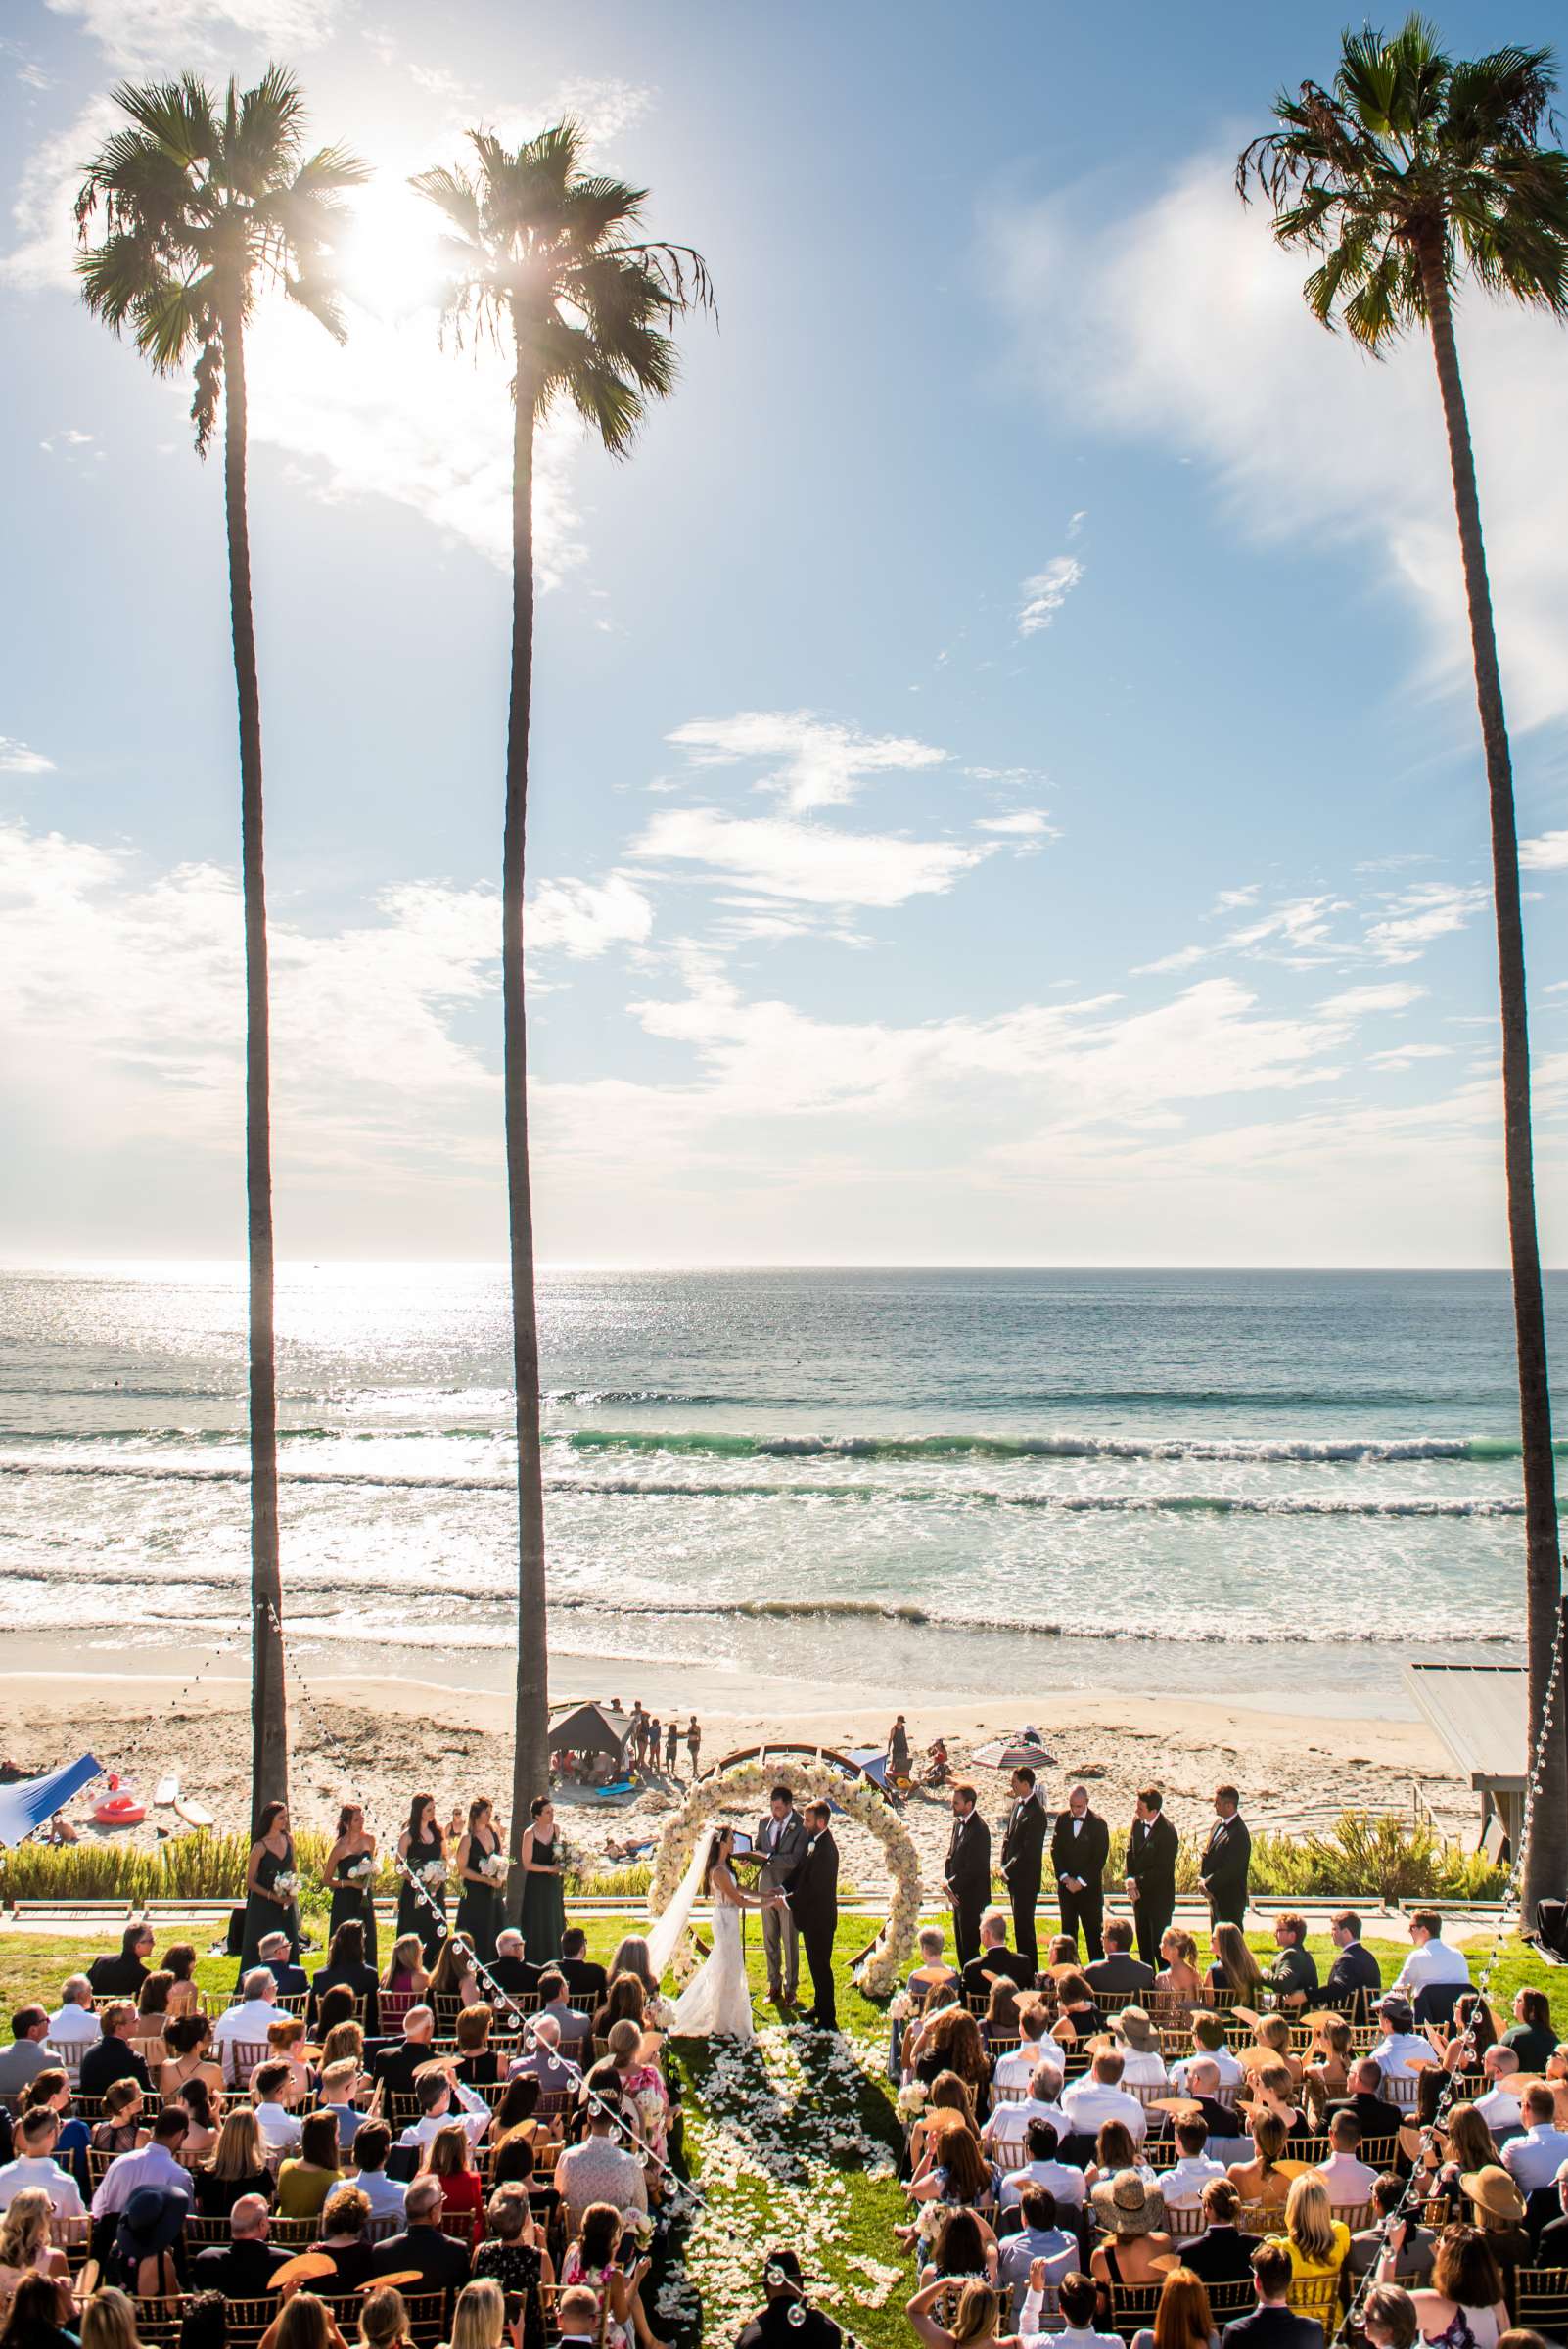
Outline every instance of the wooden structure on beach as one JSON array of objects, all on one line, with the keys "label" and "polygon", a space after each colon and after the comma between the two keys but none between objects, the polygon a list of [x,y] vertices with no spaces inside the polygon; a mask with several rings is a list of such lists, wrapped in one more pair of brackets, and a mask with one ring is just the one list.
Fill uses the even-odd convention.
[{"label": "wooden structure on beach", "polygon": [[1504,1836],[1510,1853],[1518,1851],[1527,1779],[1527,1677],[1523,1668],[1489,1665],[1420,1663],[1404,1666],[1404,1678],[1420,1712],[1442,1741],[1482,1805],[1478,1845],[1499,1859]]}]

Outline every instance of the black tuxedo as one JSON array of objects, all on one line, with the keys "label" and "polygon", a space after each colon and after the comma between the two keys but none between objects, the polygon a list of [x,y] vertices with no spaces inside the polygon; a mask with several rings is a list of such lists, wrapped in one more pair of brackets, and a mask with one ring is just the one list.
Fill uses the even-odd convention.
[{"label": "black tuxedo", "polygon": [[991,1834],[977,1808],[961,1819],[956,1817],[944,1865],[945,1880],[952,1899],[955,1945],[960,1969],[979,1953],[979,1920],[991,1898]]},{"label": "black tuxedo", "polygon": [[1031,1967],[1031,1980],[1038,1961],[1036,1915],[1041,1880],[1043,1850],[1049,1821],[1037,1790],[1026,1800],[1013,1802],[1001,1845],[1000,1865],[1010,1900],[1016,1948]]},{"label": "black tuxedo", "polygon": [[1036,1968],[1020,1954],[1001,1947],[984,1948],[963,1966],[961,1978],[965,1996],[989,1998],[992,1982],[996,1979],[1008,1981],[1020,1990],[1033,1989]]},{"label": "black tuxedo", "polygon": [[1356,2005],[1360,1991],[1381,1991],[1382,1979],[1379,1961],[1359,1940],[1338,1951],[1322,1993],[1324,2005],[1347,2010]]},{"label": "black tuxedo", "polygon": [[[1090,1810],[1085,1812],[1079,1834],[1074,1833],[1075,1822],[1070,1810],[1057,1815],[1051,1838],[1051,1865],[1057,1884],[1063,1932],[1076,1940],[1082,1924],[1089,1958],[1096,1961],[1104,1956],[1101,1929],[1103,1913],[1103,1875],[1109,1852],[1109,1832],[1105,1821]],[[1061,1882],[1064,1874],[1083,1879],[1084,1889],[1074,1894]]]},{"label": "black tuxedo", "polygon": [[1130,1827],[1125,1874],[1138,1886],[1133,1906],[1139,1956],[1143,1962],[1157,1971],[1160,1963],[1160,1942],[1174,1915],[1179,1843],[1176,1828],[1162,1811],[1149,1823],[1135,1818]]},{"label": "black tuxedo", "polygon": [[834,1943],[838,1920],[839,1852],[830,1828],[808,1836],[803,1856],[796,1865],[785,1887],[791,1912],[803,1940],[814,1997],[810,2017],[827,2029],[837,2029],[833,1960]]},{"label": "black tuxedo", "polygon": [[1212,1924],[1227,1921],[1240,1926],[1244,1921],[1248,1896],[1251,1844],[1250,1832],[1238,1813],[1225,1819],[1217,1819],[1208,1835],[1200,1863],[1200,1875],[1207,1883]]}]

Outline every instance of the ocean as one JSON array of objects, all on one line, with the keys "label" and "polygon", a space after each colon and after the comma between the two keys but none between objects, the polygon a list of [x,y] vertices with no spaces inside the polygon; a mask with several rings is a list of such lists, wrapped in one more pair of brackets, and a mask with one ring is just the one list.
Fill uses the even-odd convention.
[{"label": "ocean", "polygon": [[[541,1281],[552,1651],[557,1682],[596,1686],[595,1659],[718,1665],[765,1679],[981,1695],[1112,1687],[1243,1696],[1351,1711],[1404,1711],[1398,1668],[1415,1656],[1513,1658],[1519,1649],[1524,1540],[1508,1293],[1500,1274],[850,1269],[561,1271]],[[285,1605],[297,1653],[450,1681],[512,1636],[515,1550],[506,1281],[494,1266],[285,1267],[278,1309]],[[0,1632],[50,1632],[101,1648],[214,1640],[245,1622],[247,1560],[243,1279],[237,1267],[125,1266],[17,1272],[0,1277]],[[1568,1320],[1568,1275],[1550,1295],[1559,1346]]]}]

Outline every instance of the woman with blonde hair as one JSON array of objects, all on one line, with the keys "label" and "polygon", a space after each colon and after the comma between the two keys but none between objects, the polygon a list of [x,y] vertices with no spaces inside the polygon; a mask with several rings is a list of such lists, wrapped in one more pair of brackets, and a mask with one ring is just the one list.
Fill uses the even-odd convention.
[{"label": "woman with blonde hair", "polygon": [[405,2349],[409,2341],[409,2328],[406,2305],[399,2290],[390,2285],[382,2285],[365,2295],[359,2313],[357,2334],[360,2349]]},{"label": "woman with blonde hair", "polygon": [[1304,2064],[1292,2051],[1290,2023],[1283,2014],[1271,2013],[1259,2016],[1253,2027],[1254,2040],[1258,2048],[1289,2072],[1293,2084],[1299,2086],[1303,2077]]},{"label": "woman with blonde hair", "polygon": [[1225,2173],[1243,2201],[1281,2207],[1287,2202],[1291,2180],[1278,2168],[1287,2139],[1285,2123],[1272,2113],[1266,2112],[1256,2119],[1251,2133],[1255,2157],[1249,2162],[1231,2164]]},{"label": "woman with blonde hair", "polygon": [[326,2303],[315,2294],[301,2290],[296,2290],[286,2296],[278,2315],[263,2334],[258,2349],[347,2349],[334,2317]]},{"label": "woman with blonde hair", "polygon": [[259,2194],[270,2204],[273,2194],[273,2179],[254,2106],[245,2105],[233,2108],[223,2118],[211,2155],[191,2173],[191,2186],[197,2213],[204,2218],[228,2217],[237,2201],[247,2195]]},{"label": "woman with blonde hair", "polygon": [[135,2018],[128,2035],[129,2043],[145,2059],[161,2060],[166,2027],[170,2018],[169,1995],[174,1986],[172,1973],[160,1969],[149,1974],[140,1989]]},{"label": "woman with blonde hair", "polygon": [[137,2327],[135,2304],[126,2293],[115,2287],[110,2286],[101,2289],[88,2300],[83,2308],[80,2328],[81,2349],[141,2349]]},{"label": "woman with blonde hair", "polygon": [[422,1938],[416,1931],[403,1932],[395,1939],[380,1983],[377,2002],[379,2024],[384,2033],[399,2030],[407,2009],[425,1999],[430,1983]]},{"label": "woman with blonde hair", "polygon": [[40,2188],[25,2188],[17,2192],[0,2220],[0,2318],[6,2313],[23,2278],[33,2274],[60,2285],[60,2323],[67,2323],[71,2309],[69,2263],[64,2253],[54,2248],[52,2240],[52,2206],[49,2193]]},{"label": "woman with blonde hair", "polygon": [[950,2326],[943,2325],[934,2313],[939,2300],[952,2289],[946,2279],[939,2279],[923,2288],[906,2304],[906,2317],[917,2337],[931,2349],[978,2349],[978,2345],[999,2340],[998,2328],[1005,2303],[1004,2295],[989,2282],[969,2281],[963,2286]]},{"label": "woman with blonde hair", "polygon": [[1285,2206],[1285,2235],[1277,2238],[1290,2255],[1293,2284],[1338,2278],[1350,2249],[1350,2231],[1345,2222],[1334,2217],[1325,2182],[1312,2173],[1297,2177],[1290,2187]]},{"label": "woman with blonde hair", "polygon": [[486,2278],[465,2283],[459,2292],[454,2306],[448,2349],[500,2349],[505,2331],[506,2307],[504,2294],[498,2282]]},{"label": "woman with blonde hair", "polygon": [[1270,2058],[1257,2066],[1252,2075],[1252,2096],[1243,2107],[1255,2122],[1265,2114],[1279,2119],[1288,2134],[1302,2129],[1306,2118],[1296,2096],[1296,2086],[1286,2065]]},{"label": "woman with blonde hair", "polygon": [[1230,1990],[1254,2006],[1262,1991],[1264,1978],[1262,1970],[1239,1926],[1229,1922],[1222,1922],[1215,1926],[1210,1938],[1214,1961],[1209,1968],[1208,1983],[1211,1991]]},{"label": "woman with blonde hair", "polygon": [[336,2065],[348,2062],[354,2064],[356,2075],[362,2073],[365,2042],[364,2030],[357,2020],[346,2020],[333,2026],[322,2042],[320,2063],[322,2074]]},{"label": "woman with blonde hair", "polygon": [[1166,1961],[1155,1979],[1155,1992],[1162,2000],[1184,2015],[1205,2003],[1204,1987],[1197,1965],[1198,1953],[1196,1941],[1188,1931],[1173,1925],[1166,1930],[1160,1942],[1160,1956]]}]

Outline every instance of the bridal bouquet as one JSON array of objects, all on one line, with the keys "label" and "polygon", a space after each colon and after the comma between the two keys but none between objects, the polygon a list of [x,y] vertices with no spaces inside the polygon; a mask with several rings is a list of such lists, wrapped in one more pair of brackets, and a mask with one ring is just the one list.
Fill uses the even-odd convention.
[{"label": "bridal bouquet", "polygon": [[446,1862],[438,1859],[428,1863],[417,1871],[418,1879],[430,1892],[435,1893],[444,1886],[449,1872]]},{"label": "bridal bouquet", "polygon": [[296,1871],[282,1871],[274,1879],[273,1890],[280,1899],[286,1902],[294,1900],[300,1892],[301,1880]]},{"label": "bridal bouquet", "polygon": [[512,1864],[504,1853],[497,1851],[482,1861],[478,1871],[493,1885],[503,1885]]}]

